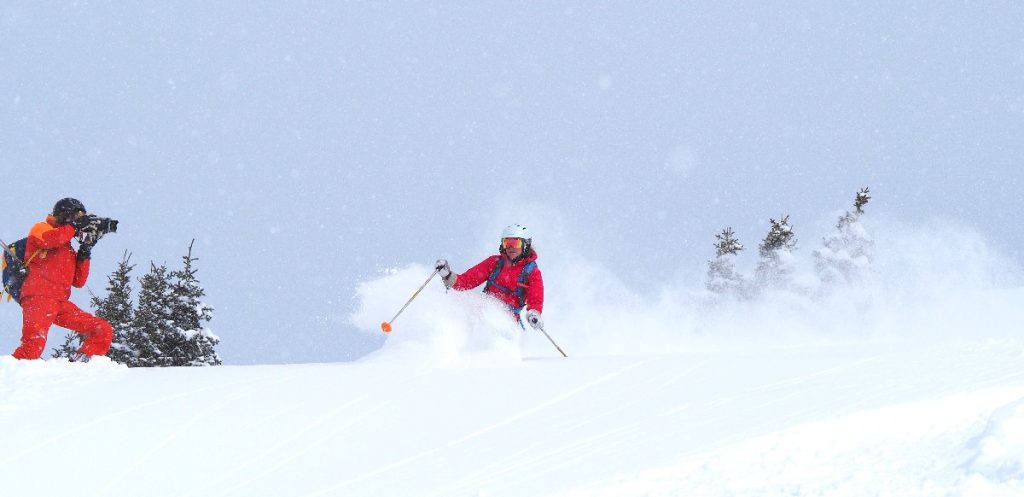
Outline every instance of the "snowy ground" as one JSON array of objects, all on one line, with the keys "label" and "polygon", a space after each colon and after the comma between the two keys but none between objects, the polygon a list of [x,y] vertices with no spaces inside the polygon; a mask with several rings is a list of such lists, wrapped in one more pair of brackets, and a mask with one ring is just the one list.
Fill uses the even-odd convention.
[{"label": "snowy ground", "polygon": [[798,348],[761,352],[562,358],[553,355],[515,360],[502,355],[483,361],[412,365],[383,360],[351,364],[131,370],[109,363],[20,362],[0,357],[0,491],[3,495],[220,496],[340,495],[351,496],[697,496],[1022,495],[1024,484],[1024,363],[1019,344],[945,343],[929,346],[886,345]]},{"label": "snowy ground", "polygon": [[[0,356],[0,495],[65,496],[504,496],[793,497],[928,496],[1024,496],[1024,342],[1018,335],[1024,316],[1024,289],[997,283],[1006,273],[1000,259],[947,235],[943,244],[905,244],[876,258],[877,277],[858,286],[810,296],[803,290],[771,294],[755,302],[710,304],[701,294],[667,290],[652,299],[630,294],[607,273],[576,260],[550,266],[547,329],[571,357],[563,359],[537,331],[520,332],[499,307],[475,293],[446,293],[435,280],[399,318],[383,349],[354,363],[131,370],[103,360],[78,365],[57,360],[22,362]],[[371,341],[431,269],[415,265],[389,272],[357,289],[360,310],[350,319]]]}]

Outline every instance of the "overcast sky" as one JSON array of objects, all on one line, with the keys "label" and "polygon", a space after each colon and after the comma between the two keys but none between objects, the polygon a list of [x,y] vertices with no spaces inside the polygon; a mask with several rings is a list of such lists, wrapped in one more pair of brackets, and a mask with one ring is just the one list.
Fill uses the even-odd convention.
[{"label": "overcast sky", "polygon": [[[139,277],[152,260],[176,266],[194,237],[201,281],[215,310],[211,327],[223,340],[220,350],[227,363],[330,361],[360,356],[372,343],[353,341],[349,321],[357,285],[387,269],[447,257],[460,272],[494,251],[501,228],[513,222],[531,226],[547,281],[558,275],[558,253],[580,253],[642,295],[667,286],[700,287],[716,232],[730,225],[751,253],[767,231],[769,218],[788,214],[801,245],[809,251],[863,186],[872,187],[869,215],[914,224],[951,221],[980,233],[987,244],[1019,263],[1022,161],[1024,149],[1024,5],[1017,2],[906,2],[757,4],[724,2],[281,2],[7,2],[0,4],[0,165],[5,178],[0,233],[8,242],[21,237],[64,196],[78,197],[94,213],[120,219],[120,230],[96,247],[90,289],[99,293],[123,251],[131,251]],[[14,350],[21,311],[13,304],[0,308],[0,346]],[[88,291],[75,291],[76,302],[87,304]],[[395,311],[415,290],[396,296]]]}]

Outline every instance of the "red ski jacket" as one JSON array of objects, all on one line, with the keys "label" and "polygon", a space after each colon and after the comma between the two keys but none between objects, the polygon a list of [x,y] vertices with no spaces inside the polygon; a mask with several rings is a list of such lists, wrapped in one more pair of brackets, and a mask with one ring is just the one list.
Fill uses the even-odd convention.
[{"label": "red ski jacket", "polygon": [[22,287],[21,298],[23,299],[35,296],[44,296],[66,300],[70,298],[71,286],[78,288],[83,287],[88,277],[90,265],[90,260],[78,261],[76,252],[70,243],[76,233],[71,225],[57,225],[52,215],[47,217],[46,222],[40,222],[33,226],[27,238],[25,256],[29,263],[29,273]]},{"label": "red ski jacket", "polygon": [[[536,261],[537,253],[531,249],[531,253],[527,256],[512,264],[505,255],[493,255],[463,273],[458,275],[452,287],[457,290],[467,290],[475,288],[486,282],[494,271],[500,258],[504,258],[504,264],[501,270],[494,279],[494,285],[487,285],[484,292],[494,296],[516,310],[520,310],[520,305],[515,291],[519,286],[518,280],[524,268],[528,263]],[[535,267],[529,274],[524,287],[525,292],[524,298],[525,308],[534,310],[543,313],[544,292],[542,275],[539,267]],[[511,290],[511,292],[502,291],[502,288]]]}]

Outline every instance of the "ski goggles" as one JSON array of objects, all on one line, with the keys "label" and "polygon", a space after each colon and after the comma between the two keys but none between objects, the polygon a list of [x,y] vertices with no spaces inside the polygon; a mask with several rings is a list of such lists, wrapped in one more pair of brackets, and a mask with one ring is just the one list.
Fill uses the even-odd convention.
[{"label": "ski goggles", "polygon": [[519,238],[503,238],[502,241],[502,247],[506,249],[511,249],[522,250],[525,243],[523,239]]}]

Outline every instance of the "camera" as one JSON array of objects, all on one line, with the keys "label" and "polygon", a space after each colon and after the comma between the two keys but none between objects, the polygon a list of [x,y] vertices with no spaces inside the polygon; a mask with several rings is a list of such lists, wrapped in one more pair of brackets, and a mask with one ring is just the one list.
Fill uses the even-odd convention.
[{"label": "camera", "polygon": [[104,218],[91,214],[86,215],[88,223],[85,227],[79,230],[77,237],[81,244],[93,245],[106,234],[116,232],[117,230],[118,221],[110,218]]},{"label": "camera", "polygon": [[108,218],[102,218],[92,214],[88,214],[89,223],[87,229],[93,230],[98,234],[103,235],[117,231],[118,220]]}]

